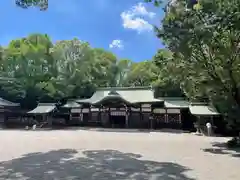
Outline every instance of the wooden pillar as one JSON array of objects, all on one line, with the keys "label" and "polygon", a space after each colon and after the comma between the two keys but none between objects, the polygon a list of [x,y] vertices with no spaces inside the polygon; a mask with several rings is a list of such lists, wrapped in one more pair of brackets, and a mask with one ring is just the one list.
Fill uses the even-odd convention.
[{"label": "wooden pillar", "polygon": [[131,107],[133,106],[129,106],[128,108],[128,128],[132,126],[129,125],[130,124],[132,116],[132,108]]},{"label": "wooden pillar", "polygon": [[197,116],[197,120],[196,125],[197,133],[201,133],[200,126],[200,116]]},{"label": "wooden pillar", "polygon": [[92,123],[92,113],[91,108],[92,110],[92,105],[90,105],[89,110],[89,120],[90,118]]},{"label": "wooden pillar", "polygon": [[151,116],[149,117],[150,123],[150,129],[153,130],[153,117]]},{"label": "wooden pillar", "polygon": [[128,127],[128,112],[126,111],[125,126],[127,129]]},{"label": "wooden pillar", "polygon": [[80,117],[81,125],[84,125],[83,120],[83,108],[81,106],[80,111]]},{"label": "wooden pillar", "polygon": [[163,108],[165,109],[165,123],[169,122],[168,121],[168,117],[167,108]]},{"label": "wooden pillar", "polygon": [[113,124],[111,116],[110,107],[108,107],[108,113],[110,125],[111,128],[113,128]]},{"label": "wooden pillar", "polygon": [[101,127],[102,122],[101,124],[101,105],[98,109],[98,123]]},{"label": "wooden pillar", "polygon": [[142,105],[140,103],[140,122],[141,126],[139,127],[142,127],[143,119]]},{"label": "wooden pillar", "polygon": [[83,124],[83,108],[81,106],[80,113],[80,119]]},{"label": "wooden pillar", "polygon": [[69,112],[69,121],[73,120],[72,119],[72,115],[71,110],[73,109],[70,109]]},{"label": "wooden pillar", "polygon": [[181,108],[179,112],[179,117],[180,127],[182,130],[182,126],[181,113]]},{"label": "wooden pillar", "polygon": [[150,121],[150,128],[153,129],[154,129],[153,126],[153,109],[151,104],[151,110],[149,119]]},{"label": "wooden pillar", "polygon": [[49,126],[52,126],[52,118],[49,118],[48,114],[44,114],[43,117],[46,118],[46,122],[47,121]]},{"label": "wooden pillar", "polygon": [[211,136],[213,136],[215,128],[214,129],[214,125],[213,116],[211,116]]},{"label": "wooden pillar", "polygon": [[125,114],[126,112],[125,119],[125,127],[128,128],[128,120],[129,118],[128,113],[128,109],[127,106],[125,112],[126,110]]},{"label": "wooden pillar", "polygon": [[213,120],[213,116],[209,117],[212,119],[210,120],[211,122],[212,127],[214,124]]}]

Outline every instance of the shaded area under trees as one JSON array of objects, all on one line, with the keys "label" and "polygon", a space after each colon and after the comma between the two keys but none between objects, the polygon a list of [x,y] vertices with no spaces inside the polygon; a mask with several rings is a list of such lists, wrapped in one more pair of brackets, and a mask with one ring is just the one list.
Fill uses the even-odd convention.
[{"label": "shaded area under trees", "polygon": [[114,150],[106,150],[84,151],[82,157],[79,157],[78,151],[71,149],[62,149],[60,150],[52,151],[44,153],[33,153],[24,155],[23,157],[0,163],[0,178],[16,180],[22,178],[26,178],[30,180],[51,179],[86,179],[93,180],[106,179],[110,180],[117,179],[145,179],[147,180],[153,178],[155,179],[174,180],[178,179],[191,180],[195,179],[188,177],[183,173],[191,169],[178,164],[170,162],[160,162],[144,160],[140,160],[141,156],[140,154],[125,153]]}]

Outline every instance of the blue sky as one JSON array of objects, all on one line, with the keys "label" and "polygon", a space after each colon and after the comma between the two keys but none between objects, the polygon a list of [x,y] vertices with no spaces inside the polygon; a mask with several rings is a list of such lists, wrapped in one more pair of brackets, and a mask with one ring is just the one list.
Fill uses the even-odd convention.
[{"label": "blue sky", "polygon": [[160,24],[160,20],[164,14],[160,8],[154,7],[150,4],[141,3],[145,0],[49,0],[49,9],[43,12],[35,8],[31,8],[27,10],[16,7],[13,0],[0,0],[0,9],[3,19],[1,20],[0,37],[0,45],[7,45],[10,40],[26,36],[32,33],[47,33],[54,41],[58,40],[71,39],[75,37],[90,43],[92,47],[104,48],[105,49],[113,52],[120,58],[127,58],[135,61],[139,61],[151,59],[158,49],[163,47],[161,42],[155,35],[151,28],[150,24]]}]

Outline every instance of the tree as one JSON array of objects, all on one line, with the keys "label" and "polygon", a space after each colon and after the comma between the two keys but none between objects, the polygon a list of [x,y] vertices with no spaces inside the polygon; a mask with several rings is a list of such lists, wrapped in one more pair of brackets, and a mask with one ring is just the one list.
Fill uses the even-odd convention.
[{"label": "tree", "polygon": [[134,63],[132,64],[131,69],[127,77],[127,86],[150,86],[154,84],[154,83],[158,78],[158,70],[157,68],[152,61],[142,61],[144,62]]},{"label": "tree", "polygon": [[18,6],[22,8],[28,8],[33,6],[38,7],[39,7],[41,11],[43,11],[47,10],[48,6],[48,0],[15,0],[17,6]]},{"label": "tree", "polygon": [[[54,44],[48,36],[44,34],[32,34],[23,38],[12,40],[7,47],[0,47],[0,74],[4,78],[0,80],[0,87],[1,97],[14,101],[21,102],[24,107],[29,108],[33,108],[39,102],[57,102],[63,99],[74,98],[86,98],[91,96],[97,87],[130,86],[148,86],[152,85],[159,87],[169,88],[171,84],[165,85],[164,74],[159,72],[165,72],[155,65],[154,61],[146,61],[137,63],[127,59],[119,59],[112,53],[103,49],[96,48],[92,48],[89,43],[76,39],[59,41]],[[159,77],[162,81],[158,81]]]},{"label": "tree", "polygon": [[146,3],[154,3],[155,6],[159,6],[164,2],[161,0],[145,0]]},{"label": "tree", "polygon": [[49,81],[52,75],[50,74],[49,70],[52,65],[51,63],[50,48],[52,47],[52,43],[47,35],[33,34],[28,37],[16,40],[11,41],[8,47],[4,51],[1,75],[4,77],[12,78],[14,81],[3,81],[1,85],[2,89],[7,92],[13,96],[17,96],[21,99],[24,99],[24,102],[31,104],[30,101],[34,104],[38,97],[46,91],[49,91],[45,88],[41,88],[39,84]]},{"label": "tree", "polygon": [[118,72],[117,62],[117,58],[114,54],[103,49],[97,48],[96,48],[92,51],[94,51],[94,60],[92,68],[93,83],[98,87],[104,87],[115,86],[116,84],[116,75]]},{"label": "tree", "polygon": [[91,69],[93,64],[94,56],[93,50],[87,42],[84,42],[77,39],[67,40],[57,42],[51,50],[53,58],[55,62],[55,72],[51,82],[57,91],[57,95],[61,97],[78,96],[84,89],[83,84],[87,84],[92,83]]},{"label": "tree", "polygon": [[123,86],[121,87],[127,86],[128,82],[128,77],[130,73],[131,69],[133,65],[133,62],[131,60],[127,59],[120,59],[117,63],[118,69],[118,73],[116,77],[117,82],[117,86]]},{"label": "tree", "polygon": [[[164,97],[165,96],[176,97],[183,96],[182,90],[180,89],[180,85],[181,79],[179,79],[179,74],[181,74],[181,72],[178,72],[178,69],[173,62],[173,54],[170,50],[164,49],[159,49],[156,55],[154,56],[153,61],[158,68],[158,80],[154,83],[155,91],[156,96]],[[174,76],[171,74],[178,74],[178,76]]]},{"label": "tree", "polygon": [[172,58],[168,61],[169,73],[181,84],[181,88],[190,99],[200,99],[203,97],[207,97],[209,101],[217,107],[219,111],[225,115],[229,122],[234,122],[235,126],[239,118],[240,102],[240,89],[239,84],[240,70],[238,65],[240,64],[239,49],[240,39],[239,20],[240,4],[239,0],[230,1],[224,0],[217,0],[209,1],[205,0],[191,1],[179,0],[173,4],[169,4],[166,8],[166,13],[161,28],[156,28],[157,36],[163,40],[168,48],[173,54]]},{"label": "tree", "polygon": [[[41,11],[44,11],[48,9],[48,0],[15,0],[17,6],[18,6],[22,8],[28,8],[33,6],[38,7],[39,7]],[[154,2],[155,5],[158,6],[163,2],[160,0],[145,0],[145,2]]]}]

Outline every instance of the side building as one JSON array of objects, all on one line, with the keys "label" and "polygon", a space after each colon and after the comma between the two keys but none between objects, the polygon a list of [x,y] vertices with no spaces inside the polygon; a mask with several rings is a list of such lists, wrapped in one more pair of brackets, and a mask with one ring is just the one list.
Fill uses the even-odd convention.
[{"label": "side building", "polygon": [[10,121],[17,121],[19,120],[15,118],[19,116],[17,112],[19,111],[20,105],[20,104],[12,102],[9,101],[2,98],[0,98],[0,126],[4,126]]}]

